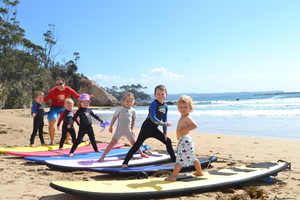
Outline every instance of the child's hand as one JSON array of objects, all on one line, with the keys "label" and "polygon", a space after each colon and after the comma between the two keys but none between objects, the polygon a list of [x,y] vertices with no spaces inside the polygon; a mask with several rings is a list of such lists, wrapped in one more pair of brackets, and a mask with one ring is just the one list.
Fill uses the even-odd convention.
[{"label": "child's hand", "polygon": [[113,131],[113,127],[111,126],[109,126],[109,132],[112,133]]},{"label": "child's hand", "polygon": [[32,115],[33,119],[36,115],[36,113],[33,113]]},{"label": "child's hand", "polygon": [[172,126],[171,122],[165,122],[166,127]]},{"label": "child's hand", "polygon": [[102,127],[102,130],[99,131],[102,132],[104,131],[106,126],[110,125],[110,123],[106,121],[102,121],[100,124],[100,127]]},{"label": "child's hand", "polygon": [[67,125],[67,128],[70,129],[71,127],[71,125]]}]

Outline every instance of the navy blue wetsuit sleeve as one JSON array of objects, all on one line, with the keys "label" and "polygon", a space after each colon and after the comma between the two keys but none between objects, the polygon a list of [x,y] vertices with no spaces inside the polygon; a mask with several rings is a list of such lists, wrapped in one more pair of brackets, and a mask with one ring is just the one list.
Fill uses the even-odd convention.
[{"label": "navy blue wetsuit sleeve", "polygon": [[157,109],[158,103],[155,101],[153,101],[150,105],[150,109],[149,107],[150,113],[150,118],[152,122],[158,125],[165,126],[165,123],[159,120],[156,116]]},{"label": "navy blue wetsuit sleeve", "polygon": [[[163,122],[167,122],[167,118],[168,108],[167,104],[165,104],[166,111],[163,118]],[[163,133],[166,134],[167,132],[167,128],[165,125],[163,128]]]},{"label": "navy blue wetsuit sleeve", "polygon": [[37,103],[33,103],[32,106],[31,110],[31,114],[37,113],[37,109],[38,105]]},{"label": "navy blue wetsuit sleeve", "polygon": [[100,122],[103,123],[103,120],[100,119],[98,115],[94,114],[92,110],[91,109],[90,113],[92,116]]}]

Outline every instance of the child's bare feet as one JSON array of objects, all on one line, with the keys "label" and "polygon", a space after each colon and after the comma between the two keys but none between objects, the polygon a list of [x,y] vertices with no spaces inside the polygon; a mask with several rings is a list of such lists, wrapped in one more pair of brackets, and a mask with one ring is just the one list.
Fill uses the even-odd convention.
[{"label": "child's bare feet", "polygon": [[101,158],[96,161],[100,162],[103,162],[104,160],[105,159],[101,157]]},{"label": "child's bare feet", "polygon": [[124,164],[120,167],[123,168],[128,168],[128,165],[126,164]]},{"label": "child's bare feet", "polygon": [[143,153],[142,155],[141,153],[141,157],[148,158],[150,157],[148,155]]},{"label": "child's bare feet", "polygon": [[178,179],[176,177],[170,176],[166,178],[165,177],[165,181],[176,181]]},{"label": "child's bare feet", "polygon": [[59,148],[59,150],[63,150],[63,148]]},{"label": "child's bare feet", "polygon": [[42,143],[41,146],[48,146],[48,144],[44,143]]},{"label": "child's bare feet", "polygon": [[30,144],[30,147],[34,147],[33,148],[37,146],[34,144]]},{"label": "child's bare feet", "polygon": [[54,141],[52,141],[48,144],[50,145],[54,145],[55,144]]},{"label": "child's bare feet", "polygon": [[69,157],[74,157],[74,155],[75,154],[71,153],[70,152]]},{"label": "child's bare feet", "polygon": [[201,171],[200,173],[196,172],[192,175],[197,176],[204,176],[204,175]]},{"label": "child's bare feet", "polygon": [[67,144],[71,145],[72,143],[69,141],[65,141],[65,144]]}]

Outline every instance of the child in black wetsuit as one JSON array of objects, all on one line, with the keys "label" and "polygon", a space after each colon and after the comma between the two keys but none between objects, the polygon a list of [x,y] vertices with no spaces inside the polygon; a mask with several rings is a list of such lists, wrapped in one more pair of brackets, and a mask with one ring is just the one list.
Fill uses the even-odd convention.
[{"label": "child in black wetsuit", "polygon": [[95,139],[94,132],[92,126],[92,117],[93,117],[103,124],[103,120],[100,119],[99,116],[95,115],[92,110],[88,108],[90,104],[90,96],[87,94],[81,94],[79,100],[78,108],[79,108],[74,116],[70,121],[67,127],[69,129],[77,117],[80,117],[80,125],[79,129],[78,136],[70,151],[69,156],[71,157],[75,156],[73,154],[77,147],[82,141],[83,138],[85,134],[88,134],[91,143],[95,152],[99,152]]},{"label": "child in black wetsuit", "polygon": [[36,147],[34,143],[35,138],[37,134],[37,132],[39,132],[39,136],[41,144],[41,145],[45,146],[47,144],[44,142],[43,133],[44,119],[44,115],[48,114],[48,112],[45,112],[42,104],[44,101],[44,93],[41,91],[36,91],[34,96],[35,100],[36,101],[32,104],[31,113],[32,117],[34,118],[33,121],[33,131],[31,135],[30,142],[30,146],[32,147]]},{"label": "child in black wetsuit", "polygon": [[[72,140],[73,144],[75,143],[76,139],[76,135],[75,130],[72,123],[70,128],[67,128],[68,125],[74,116],[74,112],[71,110],[73,110],[74,102],[72,99],[69,98],[65,100],[64,105],[65,109],[60,115],[60,117],[57,123],[57,129],[59,130],[60,125],[63,120],[62,130],[62,134],[59,146],[60,151],[62,149],[68,133],[71,135]],[[78,120],[77,119],[75,120],[78,126],[80,125]]]},{"label": "child in black wetsuit", "polygon": [[[167,92],[165,86],[161,85],[157,85],[154,91],[154,96],[157,98],[150,105],[149,109],[149,113],[146,119],[142,125],[139,135],[136,141],[132,147],[127,154],[123,163],[122,168],[127,168],[129,160],[131,159],[134,153],[138,150],[145,140],[151,137],[155,138],[165,144],[168,152],[171,158],[171,161],[174,162],[176,161],[176,157],[171,143],[171,139],[167,135],[167,127],[172,125],[167,120],[167,116],[168,106],[164,102],[167,96]],[[163,126],[163,133],[158,129],[158,125]]]}]

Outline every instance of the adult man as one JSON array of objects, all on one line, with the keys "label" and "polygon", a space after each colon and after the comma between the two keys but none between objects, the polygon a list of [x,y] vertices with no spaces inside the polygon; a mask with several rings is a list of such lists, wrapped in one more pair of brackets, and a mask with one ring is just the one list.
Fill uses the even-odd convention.
[{"label": "adult man", "polygon": [[48,115],[49,127],[49,132],[51,141],[49,145],[54,145],[55,127],[55,123],[58,117],[58,114],[65,110],[64,106],[64,102],[69,96],[73,96],[74,98],[78,99],[80,95],[74,90],[71,88],[67,86],[65,86],[65,82],[63,78],[61,77],[57,77],[55,83],[56,81],[56,86],[51,89],[43,101],[47,102],[51,99],[50,107],[50,111]]}]

